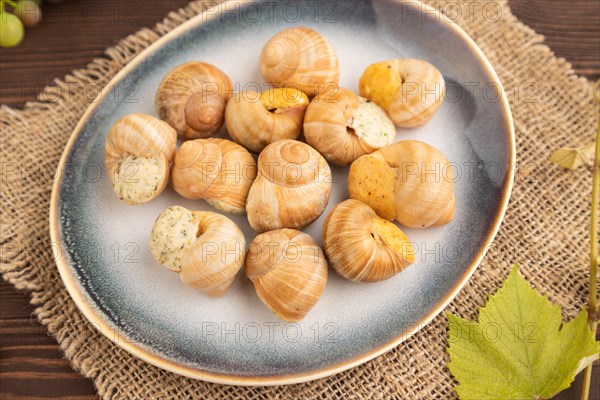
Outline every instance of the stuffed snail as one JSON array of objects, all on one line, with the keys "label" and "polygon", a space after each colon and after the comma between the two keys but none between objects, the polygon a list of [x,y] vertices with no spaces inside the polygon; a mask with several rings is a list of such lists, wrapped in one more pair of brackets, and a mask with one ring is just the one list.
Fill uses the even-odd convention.
[{"label": "stuffed snail", "polygon": [[258,296],[277,317],[289,322],[295,322],[303,319],[319,299],[325,288],[328,273],[326,259],[319,245],[308,235],[299,231],[290,229],[282,229],[261,234],[256,237],[250,246],[245,262],[245,270],[247,275],[253,283]]},{"label": "stuffed snail", "polygon": [[443,101],[445,94],[445,81],[440,71],[428,62],[416,59],[398,59],[374,64],[368,67],[360,79],[360,95],[373,101],[386,110],[394,123],[399,127],[409,128],[423,125],[431,119]]},{"label": "stuffed snail", "polygon": [[291,140],[281,140],[266,147],[258,158],[258,170],[257,177],[249,192],[246,207],[249,223],[254,230],[259,233],[284,228],[302,229],[316,220],[324,211],[328,203],[332,187],[331,170],[324,158],[313,148],[302,142]]},{"label": "stuffed snail", "polygon": [[177,67],[169,72],[160,83],[155,100],[156,109],[159,116],[175,128],[180,138],[186,140],[210,137],[217,133],[224,123],[224,114],[226,105],[233,92],[232,83],[226,74],[211,64],[200,62],[188,62]]},{"label": "stuffed snail", "polygon": [[228,132],[235,141],[255,153],[259,153],[268,145],[278,140],[285,139],[296,139],[301,133],[305,112],[309,102],[307,96],[298,89],[290,88],[276,88],[267,90],[260,94],[253,92],[239,93],[229,100],[226,110],[225,119]]},{"label": "stuffed snail", "polygon": [[257,173],[256,162],[250,153],[240,145],[225,139],[212,138],[208,139],[200,139],[184,142],[176,154],[171,173],[172,185],[175,191],[185,198],[195,200],[204,199],[212,206],[222,211],[234,214],[244,214],[248,193]]},{"label": "stuffed snail", "polygon": [[414,249],[408,238],[403,231],[391,222],[379,217],[369,206],[359,201],[350,199],[339,204],[331,210],[324,222],[322,232],[323,246],[330,264],[338,274],[350,280],[360,282],[375,282],[389,279],[400,272],[415,261]]},{"label": "stuffed snail", "polygon": [[270,39],[263,49],[260,58],[260,66],[261,72],[266,81],[276,87],[289,87],[299,89],[310,97],[334,89],[339,84],[339,63],[338,58],[333,48],[327,40],[317,32],[309,28],[303,27],[285,29]]},{"label": "stuffed snail", "polygon": [[396,220],[404,226],[419,228],[448,224],[453,218],[455,207],[454,184],[454,171],[445,155],[437,149],[423,142],[411,140],[397,142],[373,153],[359,158],[351,166],[348,181],[348,185],[350,198],[362,201],[374,209],[379,216],[387,220]]},{"label": "stuffed snail", "polygon": [[161,193],[167,185],[169,174],[170,164],[175,155],[177,135],[174,129],[165,122],[146,114],[130,114],[121,118],[111,127],[105,143],[105,162],[112,185],[113,190],[118,197],[129,205],[136,205],[145,203],[153,199]]},{"label": "stuffed snail", "polygon": [[190,211],[182,207],[174,206],[164,211],[156,220],[151,234],[150,247],[154,258],[163,267],[179,273],[179,277],[183,283],[211,296],[220,296],[226,291],[243,265],[245,252],[245,238],[238,226],[228,218],[219,214],[211,212]]},{"label": "stuffed snail", "polygon": [[396,135],[396,128],[384,110],[369,100],[360,97],[348,89],[341,88],[337,93],[318,96],[310,103],[304,121],[304,135],[307,142],[324,156],[326,160],[340,166],[348,165],[359,157],[391,144],[394,140]]}]

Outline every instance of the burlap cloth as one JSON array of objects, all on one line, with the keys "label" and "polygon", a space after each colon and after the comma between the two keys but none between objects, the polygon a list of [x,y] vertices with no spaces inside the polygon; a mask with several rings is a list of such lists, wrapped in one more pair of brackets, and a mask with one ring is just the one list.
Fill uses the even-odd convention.
[{"label": "burlap cloth", "polygon": [[[185,378],[149,365],[125,352],[103,336],[83,318],[66,291],[55,266],[48,230],[48,209],[54,171],[66,141],[96,92],[89,87],[101,88],[134,56],[176,26],[207,8],[210,3],[195,2],[172,14],[152,29],[143,29],[106,51],[106,55],[46,88],[37,102],[28,104],[23,111],[3,107],[0,112],[2,172],[1,197],[1,268],[3,277],[17,288],[28,291],[38,319],[56,339],[75,369],[95,382],[99,395],[106,399],[136,399],[233,398],[356,399],[360,398],[445,399],[456,397],[451,387],[455,384],[446,367],[446,317],[442,314],[415,335],[391,351],[361,366],[325,379],[298,385],[254,388],[217,385]],[[565,317],[573,317],[586,302],[588,276],[588,234],[591,174],[582,169],[577,173],[565,171],[548,163],[547,159],[552,150],[569,145],[585,145],[593,140],[598,109],[593,104],[591,83],[573,74],[568,63],[555,57],[539,35],[516,20],[504,0],[491,7],[486,3],[454,0],[450,2],[429,2],[454,18],[475,40],[493,64],[507,90],[516,126],[518,165],[516,180],[509,209],[496,240],[478,270],[447,310],[472,319],[489,294],[494,292],[515,262],[519,262],[525,276],[554,302],[562,306]]]}]

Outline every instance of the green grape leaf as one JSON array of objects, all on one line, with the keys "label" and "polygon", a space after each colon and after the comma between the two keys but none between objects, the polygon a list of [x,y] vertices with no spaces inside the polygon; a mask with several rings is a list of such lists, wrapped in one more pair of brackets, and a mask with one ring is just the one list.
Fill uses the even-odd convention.
[{"label": "green grape leaf", "polygon": [[585,309],[575,318],[568,322],[562,323],[560,306],[556,306],[529,285],[515,266],[501,288],[489,298],[486,306],[479,309],[479,322],[474,322],[449,314],[448,352],[450,356],[449,368],[458,383],[455,389],[461,399],[472,400],[548,399],[570,386],[576,375],[588,365],[600,357],[600,343],[596,342],[587,320],[587,313]]}]

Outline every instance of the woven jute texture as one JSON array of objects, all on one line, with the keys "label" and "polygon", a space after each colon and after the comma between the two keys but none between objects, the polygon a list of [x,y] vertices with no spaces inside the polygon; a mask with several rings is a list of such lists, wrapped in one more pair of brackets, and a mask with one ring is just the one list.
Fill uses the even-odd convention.
[{"label": "woven jute texture", "polygon": [[[105,57],[94,60],[87,68],[75,72],[45,89],[38,101],[18,111],[3,106],[0,112],[2,172],[1,197],[1,268],[4,279],[30,294],[37,318],[57,340],[65,355],[80,373],[94,380],[98,393],[105,399],[270,398],[285,399],[447,399],[456,397],[452,389],[455,384],[446,367],[446,317],[442,314],[412,337],[391,351],[365,364],[334,376],[309,383],[286,386],[253,388],[218,385],[185,378],[149,365],[125,352],[103,336],[83,318],[66,291],[55,267],[48,226],[49,201],[54,172],[65,144],[79,119],[93,98],[90,87],[101,88],[133,57],[173,28],[207,8],[211,3],[193,2],[180,11],[169,14],[165,20],[152,29],[143,29],[107,51]],[[456,20],[475,40],[490,60],[500,77],[509,97],[516,127],[518,164],[515,184],[508,212],[496,239],[474,276],[446,310],[467,318],[476,318],[478,309],[497,288],[514,263],[519,262],[523,273],[535,287],[563,308],[565,319],[574,316],[583,305],[587,294],[587,253],[591,174],[584,170],[574,174],[547,163],[548,154],[559,147],[585,145],[593,140],[598,109],[594,104],[591,83],[573,74],[568,63],[555,57],[539,35],[516,20],[505,2],[491,3],[452,0],[429,2]]]}]

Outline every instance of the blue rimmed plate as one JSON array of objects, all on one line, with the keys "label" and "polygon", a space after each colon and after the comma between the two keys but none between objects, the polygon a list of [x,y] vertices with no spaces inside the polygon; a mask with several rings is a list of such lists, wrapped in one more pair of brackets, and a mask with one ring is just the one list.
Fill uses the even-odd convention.
[{"label": "blue rimmed plate", "polygon": [[[188,21],[157,41],[126,66],[110,83],[81,119],[63,154],[59,168],[62,173],[53,188],[50,216],[51,237],[61,250],[57,264],[66,287],[83,314],[111,340],[138,357],[157,366],[190,377],[221,383],[248,385],[286,384],[316,379],[356,366],[392,348],[439,313],[454,297],[471,276],[497,232],[506,208],[513,180],[512,166],[515,158],[514,132],[508,103],[496,73],[475,43],[457,26],[431,8],[415,1],[316,1],[227,2]],[[148,243],[153,222],[162,210],[173,204],[199,210],[209,210],[207,203],[184,200],[170,190],[148,205],[129,207],[115,198],[104,168],[103,147],[110,125],[127,113],[142,112],[155,115],[153,100],[159,81],[170,69],[189,60],[202,60],[216,65],[230,76],[238,90],[263,86],[257,59],[263,46],[270,37],[284,28],[301,25],[312,27],[329,39],[341,60],[341,85],[357,91],[359,77],[370,63],[401,57],[423,58],[440,68],[448,85],[446,100],[431,122],[422,128],[399,131],[398,139],[419,139],[442,149],[456,168],[457,215],[448,226],[424,230],[405,230],[416,245],[417,261],[401,274],[388,281],[375,284],[355,284],[332,273],[323,296],[304,321],[292,325],[277,319],[258,299],[249,280],[242,273],[222,298],[211,298],[182,285],[177,275],[158,266],[151,256]],[[346,169],[334,168],[334,187],[329,208],[347,198]],[[244,217],[233,218],[242,228],[249,243],[255,236]],[[319,241],[323,217],[305,230]]]}]

